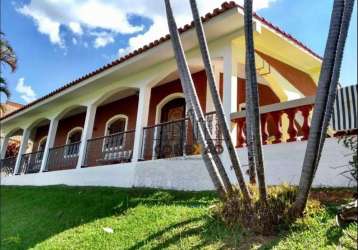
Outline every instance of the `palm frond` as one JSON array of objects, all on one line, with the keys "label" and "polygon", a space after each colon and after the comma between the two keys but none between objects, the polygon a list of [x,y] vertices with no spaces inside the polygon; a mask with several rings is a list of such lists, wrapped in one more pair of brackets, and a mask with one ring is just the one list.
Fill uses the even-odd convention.
[{"label": "palm frond", "polygon": [[4,93],[7,97],[8,98],[9,98],[11,94],[9,90],[6,86],[0,86],[0,93]]},{"label": "palm frond", "polygon": [[7,40],[5,39],[4,34],[5,33],[1,33],[0,40],[0,59],[1,63],[3,63],[7,64],[11,69],[13,73],[16,70],[17,66],[17,58],[15,53],[13,49]]}]

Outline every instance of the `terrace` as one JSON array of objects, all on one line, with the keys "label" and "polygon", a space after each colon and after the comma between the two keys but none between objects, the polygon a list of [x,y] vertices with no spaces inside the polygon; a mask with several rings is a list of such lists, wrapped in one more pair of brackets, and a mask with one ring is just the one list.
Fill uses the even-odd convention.
[{"label": "terrace", "polygon": [[[123,115],[107,121],[106,135],[90,138],[83,142],[82,127],[76,127],[68,132],[66,136],[61,134],[54,137],[58,147],[54,142],[51,148],[49,144],[46,151],[47,139],[49,135],[43,136],[44,140],[34,143],[32,152],[27,152],[17,156],[7,157],[1,160],[1,167],[2,175],[16,175],[29,174],[41,172],[65,170],[78,168],[127,163],[132,161],[135,141],[136,130],[140,130],[142,141],[136,151],[139,152],[138,161],[147,161],[160,159],[180,157],[199,154],[200,150],[194,136],[196,127],[192,125],[188,117],[157,123],[151,126],[128,128]],[[309,117],[313,107],[314,97],[308,97],[291,101],[261,106],[261,117],[262,139],[264,145],[268,144],[287,143],[306,140],[309,132]],[[245,130],[245,111],[231,113],[232,126],[236,135],[236,148],[245,147],[246,143]],[[220,152],[224,149],[220,130],[215,112],[208,112],[205,116],[208,127],[215,144]],[[83,124],[86,115],[82,113],[83,107],[71,111],[70,115],[58,120],[58,130],[62,131],[59,126],[63,126],[71,121],[76,123]],[[37,126],[39,132],[50,126],[42,122]],[[94,129],[91,134],[96,136],[96,127],[100,126],[100,120],[93,124]],[[83,155],[83,163],[79,162],[79,155]],[[33,127],[30,131],[37,130]],[[58,145],[65,141],[64,145]],[[101,106],[98,107],[100,113]]]}]

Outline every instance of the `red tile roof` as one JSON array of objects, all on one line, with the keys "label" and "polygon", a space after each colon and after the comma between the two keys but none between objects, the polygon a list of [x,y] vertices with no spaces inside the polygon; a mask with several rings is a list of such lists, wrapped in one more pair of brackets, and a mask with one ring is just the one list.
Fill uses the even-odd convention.
[{"label": "red tile roof", "polygon": [[[124,56],[119,59],[115,60],[110,63],[105,65],[100,68],[66,84],[65,85],[34,101],[13,112],[8,114],[0,119],[0,121],[5,119],[30,107],[75,85],[85,80],[110,68],[120,64],[152,48],[157,46],[162,43],[170,39],[170,35],[168,34]],[[323,59],[321,57],[299,41],[287,33],[264,18],[255,13],[252,15],[257,19],[277,32],[293,42],[308,52],[319,59]],[[206,22],[215,17],[229,10],[234,8],[238,8],[243,9],[243,7],[233,1],[228,2],[224,2],[221,6],[221,8],[216,8],[211,12],[202,17],[202,21]],[[186,32],[194,27],[194,23],[193,20],[190,24],[186,24],[185,26],[178,29],[180,33]]]}]

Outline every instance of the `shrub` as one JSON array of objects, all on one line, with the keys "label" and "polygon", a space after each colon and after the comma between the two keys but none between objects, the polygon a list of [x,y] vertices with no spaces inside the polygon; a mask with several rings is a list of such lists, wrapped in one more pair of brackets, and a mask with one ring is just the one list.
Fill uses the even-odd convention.
[{"label": "shrub", "polygon": [[[244,228],[259,234],[266,235],[274,235],[280,227],[286,225],[290,222],[290,217],[288,213],[288,210],[296,198],[297,188],[289,185],[282,185],[278,186],[273,186],[268,188],[268,195],[267,204],[261,204],[259,201],[258,187],[250,186],[250,191],[252,195],[252,200],[251,204],[244,204],[241,193],[237,192],[215,208],[214,214],[222,220],[228,227],[233,228],[239,225]],[[306,213],[313,213],[320,209],[320,203],[311,201],[308,204]]]}]

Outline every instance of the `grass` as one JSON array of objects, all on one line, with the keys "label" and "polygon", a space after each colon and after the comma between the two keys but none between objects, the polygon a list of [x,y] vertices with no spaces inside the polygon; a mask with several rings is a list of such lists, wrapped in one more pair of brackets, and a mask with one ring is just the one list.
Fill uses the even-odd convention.
[{"label": "grass", "polygon": [[[54,186],[52,187],[2,187],[0,201],[1,216],[0,227],[1,244],[0,249],[141,249],[295,249],[335,249],[339,247],[343,249],[355,249],[356,243],[351,237],[357,237],[357,225],[352,224],[343,230],[335,226],[334,217],[337,205],[328,205],[318,212],[298,221],[287,228],[281,230],[277,237],[266,237],[256,236],[240,228],[228,229],[219,221],[210,215],[209,207],[218,201],[213,192],[180,192],[144,189],[99,188]],[[103,228],[111,228],[113,233],[106,232]]]}]

